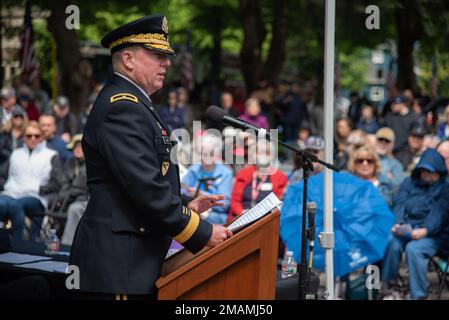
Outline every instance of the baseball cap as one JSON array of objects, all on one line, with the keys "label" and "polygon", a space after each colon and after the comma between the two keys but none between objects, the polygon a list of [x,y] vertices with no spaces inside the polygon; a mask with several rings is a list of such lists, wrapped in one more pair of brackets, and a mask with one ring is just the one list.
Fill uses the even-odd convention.
[{"label": "baseball cap", "polygon": [[15,89],[11,87],[3,87],[0,91],[0,97],[2,98],[6,98],[15,97],[16,95]]},{"label": "baseball cap", "polygon": [[317,150],[323,150],[324,148],[324,141],[321,137],[317,136],[311,136],[306,139],[305,147],[306,149]]},{"label": "baseball cap", "polygon": [[82,134],[77,134],[73,136],[71,140],[67,145],[66,148],[69,149],[73,149],[74,147],[77,142],[81,142],[82,140]]},{"label": "baseball cap", "polygon": [[397,96],[393,98],[391,104],[398,104],[405,103],[407,102],[407,98],[403,96]]},{"label": "baseball cap", "polygon": [[412,128],[409,133],[410,136],[420,137],[424,137],[427,133],[427,131],[423,126],[419,125],[412,127]]},{"label": "baseball cap", "polygon": [[69,101],[67,97],[63,96],[58,96],[56,100],[56,104],[61,108],[65,108],[69,106]]},{"label": "baseball cap", "polygon": [[21,107],[19,106],[15,106],[13,109],[12,113],[12,117],[21,116],[24,118],[25,118],[26,114],[25,110]]},{"label": "baseball cap", "polygon": [[387,127],[383,127],[376,132],[376,138],[379,139],[384,139],[393,142],[395,139],[395,135],[393,130]]}]

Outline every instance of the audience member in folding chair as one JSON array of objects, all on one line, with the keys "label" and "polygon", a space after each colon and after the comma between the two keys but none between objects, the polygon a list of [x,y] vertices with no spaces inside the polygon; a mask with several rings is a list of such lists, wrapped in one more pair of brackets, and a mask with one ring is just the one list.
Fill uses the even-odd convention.
[{"label": "audience member in folding chair", "polygon": [[[18,148],[13,151],[8,162],[7,175],[0,197],[0,220],[8,220],[12,222],[12,232],[13,238],[19,240],[23,237],[25,215],[27,216],[39,226],[42,218],[41,212],[45,211],[51,194],[60,189],[61,166],[56,152],[48,148],[42,137],[42,131],[39,125],[36,121],[30,121],[25,128],[25,142],[23,147]],[[38,237],[40,228],[32,224],[29,230],[30,238],[34,239]]]},{"label": "audience member in folding chair", "polygon": [[73,157],[66,162],[64,166],[62,187],[52,206],[47,214],[50,223],[58,223],[65,222],[64,231],[62,235],[61,243],[65,245],[71,245],[76,228],[87,205],[89,194],[87,186],[87,176],[84,156],[81,144],[82,135],[78,134],[73,137],[71,141],[67,146],[68,149],[73,150]]}]

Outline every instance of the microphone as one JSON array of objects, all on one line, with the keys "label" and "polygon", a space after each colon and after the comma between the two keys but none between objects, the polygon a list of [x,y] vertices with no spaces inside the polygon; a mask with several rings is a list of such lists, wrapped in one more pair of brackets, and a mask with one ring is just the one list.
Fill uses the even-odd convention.
[{"label": "microphone", "polygon": [[229,115],[222,109],[216,106],[209,106],[205,113],[206,118],[216,123],[224,123],[236,128],[244,130],[253,130],[257,133],[259,138],[263,136],[266,140],[277,143],[299,154],[304,158],[306,158],[311,161],[320,163],[328,168],[333,170],[337,172],[340,171],[337,167],[320,159],[315,155],[304,150],[286,143],[277,139],[271,137],[271,136],[266,129],[259,128],[239,118],[235,118]]},{"label": "microphone", "polygon": [[313,248],[315,239],[315,230],[316,232],[315,225],[315,218],[317,207],[317,206],[316,202],[310,202],[308,203],[307,204],[308,222],[309,228],[309,233],[310,247]]},{"label": "microphone", "polygon": [[216,123],[224,123],[236,128],[244,130],[253,130],[259,135],[264,136],[268,140],[270,139],[270,135],[266,129],[259,128],[239,118],[235,118],[227,114],[223,109],[216,106],[209,106],[205,113],[206,118]]}]

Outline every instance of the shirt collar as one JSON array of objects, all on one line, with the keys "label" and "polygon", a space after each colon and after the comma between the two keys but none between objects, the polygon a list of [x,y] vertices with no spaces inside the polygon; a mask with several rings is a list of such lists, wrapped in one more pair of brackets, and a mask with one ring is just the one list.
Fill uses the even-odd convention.
[{"label": "shirt collar", "polygon": [[130,82],[140,90],[144,95],[144,96],[148,98],[151,103],[151,99],[147,93],[138,85],[133,81],[124,75],[118,72],[115,72],[115,74],[121,77]]}]

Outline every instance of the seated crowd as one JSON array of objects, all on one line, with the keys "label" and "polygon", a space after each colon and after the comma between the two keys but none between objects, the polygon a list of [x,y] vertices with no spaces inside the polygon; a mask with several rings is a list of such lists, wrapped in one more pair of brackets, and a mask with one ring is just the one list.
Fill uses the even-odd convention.
[{"label": "seated crowd", "polygon": [[[427,298],[427,266],[429,259],[449,244],[449,106],[445,109],[441,120],[432,131],[424,116],[416,112],[413,103],[419,103],[399,95],[391,101],[390,109],[381,117],[370,103],[353,100],[347,111],[335,123],[334,160],[339,168],[361,179],[371,182],[394,214],[396,221],[392,229],[382,266],[382,279],[386,289],[393,288],[397,277],[402,252],[406,252],[410,279],[411,298]],[[37,241],[42,240],[41,230],[45,213],[66,212],[67,216],[58,230],[64,244],[71,245],[76,228],[86,206],[89,197],[83,151],[81,145],[82,126],[95,98],[89,99],[89,106],[79,119],[71,112],[69,100],[65,97],[58,97],[52,106],[37,108],[30,93],[18,96],[21,102],[17,104],[15,88],[7,87],[1,90],[0,159],[0,224],[10,228],[15,239],[29,238]],[[224,224],[236,218],[273,191],[281,199],[290,185],[300,182],[303,178],[301,159],[283,150],[278,155],[270,145],[250,151],[253,142],[247,136],[243,147],[231,145],[231,151],[220,137],[201,132],[194,135],[200,143],[192,142],[192,151],[199,153],[201,162],[181,167],[182,193],[191,197],[201,194],[223,194],[226,198],[223,205],[202,214],[202,218],[212,223]],[[309,100],[308,90],[302,97],[295,85],[285,87],[270,102],[261,99],[262,94],[251,96],[237,107],[230,92],[221,93],[221,107],[232,116],[237,116],[254,125],[265,128],[284,128],[281,137],[323,159],[325,141],[321,138],[322,132],[320,107]],[[169,90],[167,104],[160,109],[161,116],[171,129],[186,128],[191,131],[191,121],[201,117],[194,113],[185,88]],[[230,165],[222,161],[222,154],[230,150],[234,156],[244,156],[244,164]],[[321,165],[314,163],[313,175],[323,170]],[[274,163],[269,160],[273,153],[281,162]],[[219,125],[218,130],[227,130]]]}]

